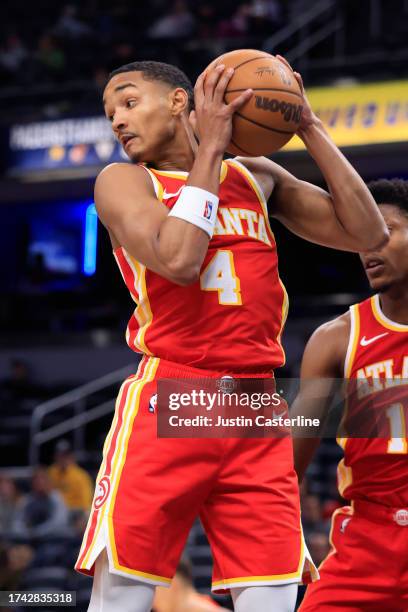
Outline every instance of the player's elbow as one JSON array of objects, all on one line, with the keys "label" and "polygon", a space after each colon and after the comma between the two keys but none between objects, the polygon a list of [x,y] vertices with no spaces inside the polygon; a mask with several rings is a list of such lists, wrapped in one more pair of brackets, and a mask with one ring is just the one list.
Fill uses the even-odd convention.
[{"label": "player's elbow", "polygon": [[387,245],[390,238],[389,232],[385,224],[384,224],[376,231],[367,232],[365,236],[361,236],[359,241],[358,248],[358,252],[372,251],[376,251],[380,250]]},{"label": "player's elbow", "polygon": [[168,268],[169,276],[174,283],[183,286],[187,286],[191,285],[195,283],[199,280],[200,271],[200,267],[194,263],[188,262],[184,262],[181,260],[175,260],[168,264]]}]

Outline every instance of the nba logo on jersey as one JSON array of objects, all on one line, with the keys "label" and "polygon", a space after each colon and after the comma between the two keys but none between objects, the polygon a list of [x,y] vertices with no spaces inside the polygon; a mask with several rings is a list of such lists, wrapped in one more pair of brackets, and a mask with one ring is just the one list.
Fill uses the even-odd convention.
[{"label": "nba logo on jersey", "polygon": [[155,394],[150,398],[148,410],[151,413],[155,413],[156,408],[157,404],[157,394]]},{"label": "nba logo on jersey", "polygon": [[213,206],[212,202],[208,201],[205,202],[204,213],[204,218],[208,219],[212,218],[211,217]]}]

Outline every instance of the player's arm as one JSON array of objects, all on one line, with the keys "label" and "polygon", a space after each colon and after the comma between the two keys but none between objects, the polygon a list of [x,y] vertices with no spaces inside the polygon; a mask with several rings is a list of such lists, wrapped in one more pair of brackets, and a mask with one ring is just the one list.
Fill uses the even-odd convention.
[{"label": "player's arm", "polygon": [[[325,133],[323,126],[319,124],[309,128],[304,134],[305,142],[313,143],[317,150],[315,158],[326,180],[330,193],[318,187],[297,178],[277,164],[266,158],[238,158],[257,178],[266,196],[273,191],[268,203],[269,214],[283,223],[287,228],[300,237],[323,246],[354,252],[360,252],[378,248],[387,242],[389,235],[383,219],[370,193],[357,173]],[[318,147],[322,141],[325,146]]]},{"label": "player's arm", "polygon": [[[291,417],[302,415],[306,418],[318,419],[323,425],[335,386],[336,380],[343,377],[343,369],[349,335],[350,322],[348,313],[321,326],[313,333],[306,346],[302,361],[300,387],[299,392],[291,408]],[[300,482],[320,442],[320,437],[302,438],[301,430],[294,432],[293,442],[294,446],[295,467]]]},{"label": "player's arm", "polygon": [[298,73],[294,73],[302,89],[304,106],[300,126],[297,133],[304,143],[310,155],[314,158],[324,177],[328,188],[328,192],[304,181],[299,180],[281,167],[266,158],[261,158],[248,160],[240,159],[257,177],[267,196],[272,192],[269,204],[269,213],[279,220],[294,233],[310,241],[326,246],[347,251],[361,252],[378,248],[384,245],[389,239],[388,230],[375,202],[360,176],[336,146],[324,128],[323,124],[313,112],[304,92],[302,80]]},{"label": "player's arm", "polygon": [[195,281],[208,246],[209,237],[203,230],[192,224],[177,218],[168,216],[168,209],[156,197],[150,177],[143,168],[127,164],[115,164],[104,169],[97,179],[95,187],[95,202],[99,218],[108,230],[115,243],[124,247],[129,254],[148,268],[171,281],[181,285],[187,285]]},{"label": "player's arm", "polygon": [[[108,167],[98,176],[95,187],[95,202],[99,217],[116,243],[124,247],[128,253],[151,270],[180,285],[189,285],[197,280],[210,240],[217,210],[220,172],[223,154],[231,136],[232,116],[250,97],[251,92],[245,92],[227,106],[223,100],[225,90],[233,72],[225,70],[223,66],[218,66],[208,76],[202,75],[196,82],[195,95],[197,123],[206,127],[201,130],[202,137],[186,185],[171,212],[157,200],[149,177],[143,168],[127,164],[114,164]],[[204,211],[207,199],[212,204],[210,221],[205,218]]]}]

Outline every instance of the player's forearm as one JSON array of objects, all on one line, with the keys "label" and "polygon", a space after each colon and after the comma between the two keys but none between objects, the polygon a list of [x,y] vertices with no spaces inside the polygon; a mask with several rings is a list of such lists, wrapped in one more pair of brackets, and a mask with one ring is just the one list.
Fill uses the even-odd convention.
[{"label": "player's forearm", "polygon": [[175,283],[182,285],[190,285],[198,280],[201,267],[208,249],[209,237],[204,231],[190,223],[178,218],[170,217],[162,225],[156,244],[156,254],[157,258],[165,268],[166,276]]},{"label": "player's forearm", "polygon": [[308,467],[311,462],[320,442],[320,438],[294,438],[293,443],[295,469],[298,477],[299,483],[301,483]]},{"label": "player's forearm", "polygon": [[219,192],[221,165],[223,157],[223,153],[216,150],[216,148],[204,143],[199,145],[194,163],[187,180],[186,185],[194,186],[208,191],[217,196]]},{"label": "player's forearm", "polygon": [[[157,243],[157,253],[160,260],[168,266],[170,274],[174,274],[182,284],[189,284],[197,280],[203,262],[207,252],[210,235],[201,228],[194,225],[194,217],[190,222],[185,219],[169,215],[162,224]],[[214,203],[218,198],[222,154],[207,146],[200,146],[194,163],[185,187],[197,188],[205,192],[198,191],[198,195],[202,198],[202,216],[206,206],[215,206],[214,210],[209,209],[209,213],[213,219],[216,214],[216,207]],[[207,202],[203,195],[207,191],[211,199]],[[184,206],[189,207],[190,202],[187,197]],[[190,197],[195,197],[194,191]]]},{"label": "player's forearm", "polygon": [[385,244],[389,237],[387,228],[375,202],[360,176],[336,146],[324,128],[321,122],[317,121],[298,133],[308,151],[314,159],[322,172],[331,195],[336,215],[344,230],[355,242],[356,251],[363,251],[378,248]]}]

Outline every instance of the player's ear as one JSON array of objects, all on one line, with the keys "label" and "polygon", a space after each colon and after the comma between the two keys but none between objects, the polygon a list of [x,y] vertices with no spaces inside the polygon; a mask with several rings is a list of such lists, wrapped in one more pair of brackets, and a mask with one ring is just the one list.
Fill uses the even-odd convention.
[{"label": "player's ear", "polygon": [[179,115],[185,111],[188,107],[188,97],[187,93],[184,89],[180,88],[176,88],[170,92],[171,111],[174,116]]}]

